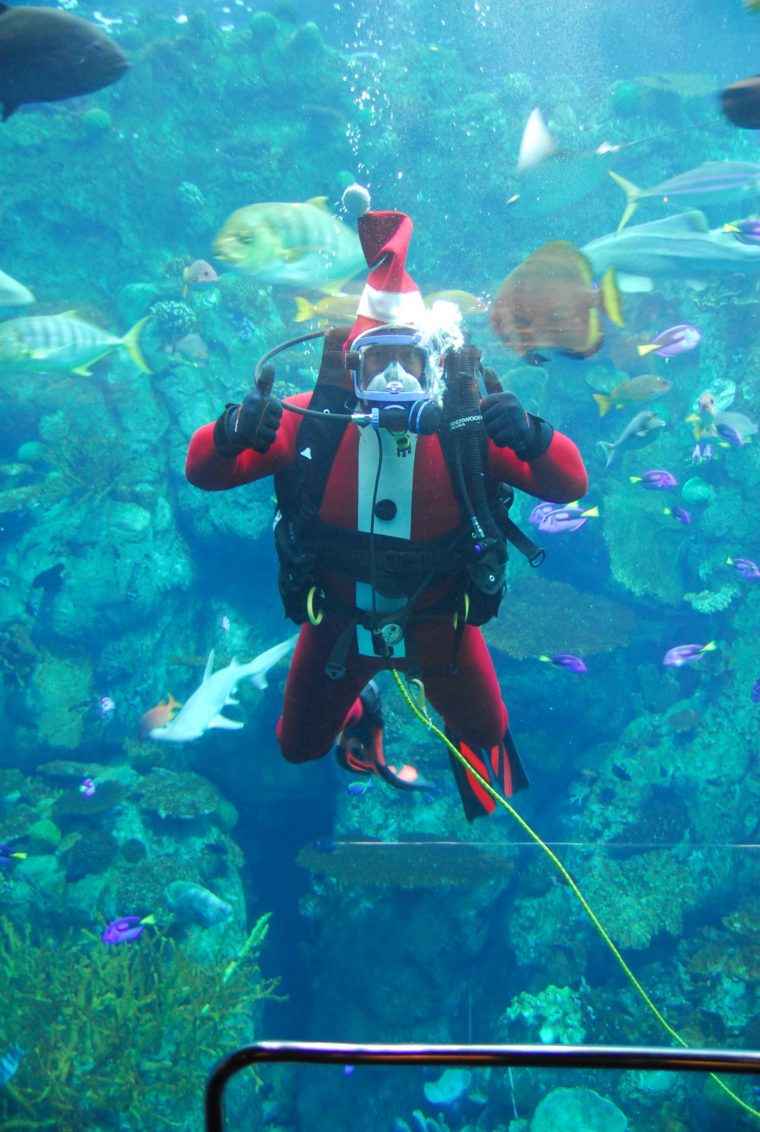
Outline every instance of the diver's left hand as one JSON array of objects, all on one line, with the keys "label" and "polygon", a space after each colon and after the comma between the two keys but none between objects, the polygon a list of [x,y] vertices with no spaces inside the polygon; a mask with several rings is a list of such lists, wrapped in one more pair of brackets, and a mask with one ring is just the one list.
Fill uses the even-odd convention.
[{"label": "diver's left hand", "polygon": [[546,451],[550,444],[553,433],[552,427],[540,418],[526,412],[516,395],[510,391],[489,394],[481,402],[481,410],[487,434],[497,447],[507,447],[512,449],[519,459],[528,461],[535,459]]}]

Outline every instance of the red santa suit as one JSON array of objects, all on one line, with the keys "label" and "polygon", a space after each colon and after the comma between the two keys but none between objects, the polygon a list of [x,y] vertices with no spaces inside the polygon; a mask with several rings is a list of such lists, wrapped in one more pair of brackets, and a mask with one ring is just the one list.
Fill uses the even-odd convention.
[{"label": "red santa suit", "polygon": [[[408,445],[399,446],[391,431],[348,423],[334,454],[317,513],[329,537],[319,581],[328,599],[321,624],[304,623],[293,656],[277,733],[284,758],[299,763],[323,757],[331,748],[339,732],[362,713],[356,697],[380,668],[420,673],[429,703],[438,711],[473,765],[497,772],[499,788],[511,794],[508,718],[491,657],[478,627],[468,624],[455,626],[456,596],[463,594],[462,570],[440,568],[428,585],[410,578],[408,587],[374,567],[374,546],[389,535],[396,563],[434,557],[432,549],[467,526],[438,435],[408,435]],[[370,271],[348,344],[369,328],[391,323],[420,326],[426,308],[405,266],[412,221],[403,213],[365,211],[359,220],[359,234]],[[214,446],[214,423],[200,427],[190,442],[186,470],[189,482],[207,491],[225,490],[283,472],[312,455],[307,442],[298,440],[302,417],[286,409],[271,447],[262,455],[249,447],[236,456],[218,454]],[[518,458],[513,450],[488,442],[483,472],[494,484],[505,483],[544,500],[564,504],[581,498],[587,489],[587,474],[575,444],[555,431],[547,450],[528,463]],[[380,656],[371,630],[378,616],[403,607],[412,612],[403,635]],[[479,795],[475,809],[470,812],[456,765],[457,779],[468,817],[493,810],[493,799]],[[326,671],[340,647],[342,674],[334,679]],[[309,406],[311,393],[288,398],[284,405]],[[476,781],[467,773],[469,789],[478,794]]]},{"label": "red santa suit", "polygon": [[[399,457],[393,434],[349,423],[333,461],[319,512],[319,520],[342,531],[372,532],[406,540],[413,549],[461,530],[463,519],[438,438],[434,436],[410,436],[411,452]],[[375,657],[370,632],[358,625],[344,676],[330,680],[325,671],[333,646],[349,620],[326,616],[318,627],[308,623],[302,627],[287,680],[283,712],[277,731],[284,758],[297,763],[319,758],[330,750],[362,688],[379,669],[393,667],[404,672],[407,665],[403,640],[388,658]],[[455,630],[450,612],[409,626],[429,703],[440,713],[450,730],[470,747],[490,749],[502,741],[508,720],[491,657],[478,627],[466,625],[458,649],[456,675],[450,672]],[[234,458],[218,456],[213,444],[213,422],[196,431],[189,446],[186,470],[188,481],[204,490],[215,491],[237,487],[286,469],[296,458],[300,415],[285,411],[275,442],[263,456],[249,449]],[[565,436],[555,431],[547,451],[529,464],[518,459],[513,450],[488,443],[488,473],[498,480],[544,500],[564,504],[581,498],[587,489],[587,475],[577,446]],[[349,584],[342,573],[331,580],[334,590],[347,604],[368,610],[373,607],[372,589],[365,583]],[[447,582],[420,596],[415,611],[445,604]],[[392,609],[404,600],[375,593],[375,609]],[[311,394],[301,394],[285,401],[308,408]]]}]

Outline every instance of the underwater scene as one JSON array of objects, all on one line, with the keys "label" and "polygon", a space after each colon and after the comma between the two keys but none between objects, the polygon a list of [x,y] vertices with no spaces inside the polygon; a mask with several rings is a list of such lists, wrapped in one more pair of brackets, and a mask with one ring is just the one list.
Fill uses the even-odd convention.
[{"label": "underwater scene", "polygon": [[[20,1132],[201,1130],[205,1081],[220,1058],[250,1041],[581,1044],[760,1049],[760,439],[760,2],[750,0],[335,0],[60,0],[59,5],[0,6],[0,1128]],[[759,1078],[627,1071],[279,1065],[245,1069],[227,1088],[226,1126],[280,1132],[719,1132],[760,1128]]]}]

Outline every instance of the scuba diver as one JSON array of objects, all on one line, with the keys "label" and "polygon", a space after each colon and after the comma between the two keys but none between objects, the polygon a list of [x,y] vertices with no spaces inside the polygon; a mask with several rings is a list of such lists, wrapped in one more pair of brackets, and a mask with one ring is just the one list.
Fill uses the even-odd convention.
[{"label": "scuba diver", "polygon": [[[265,366],[252,392],[193,434],[185,470],[191,484],[208,491],[227,490],[273,474],[278,504],[275,525],[280,590],[287,615],[302,626],[287,680],[277,734],[284,758],[296,764],[324,757],[336,743],[338,764],[355,774],[375,774],[399,789],[430,788],[411,765],[390,766],[384,753],[381,697],[373,678],[380,670],[395,669],[422,683],[427,700],[443,718],[448,736],[476,771],[507,797],[528,783],[512,738],[494,665],[479,626],[495,615],[504,590],[508,539],[536,563],[542,554],[508,519],[512,487],[553,503],[577,501],[587,490],[587,474],[575,443],[524,409],[513,392],[502,391],[494,371],[481,369],[479,350],[465,342],[458,328],[437,328],[405,266],[412,221],[402,212],[370,211],[367,192],[356,185],[359,235],[369,270],[354,326],[327,330],[315,390],[278,400],[271,392],[273,369]],[[451,756],[455,778],[468,820],[493,811],[495,803],[475,777]],[[488,392],[481,400],[481,376]]]}]

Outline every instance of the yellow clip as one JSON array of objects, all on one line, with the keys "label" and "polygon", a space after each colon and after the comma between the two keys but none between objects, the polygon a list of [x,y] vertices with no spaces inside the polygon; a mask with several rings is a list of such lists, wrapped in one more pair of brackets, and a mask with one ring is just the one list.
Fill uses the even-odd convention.
[{"label": "yellow clip", "polygon": [[315,613],[315,599],[319,592],[316,586],[312,586],[308,594],[306,604],[308,619],[313,626],[318,626],[323,621],[324,613],[323,609]]},{"label": "yellow clip", "polygon": [[425,718],[429,720],[429,715],[426,705],[426,697],[424,684],[422,680],[418,678],[408,679],[407,684],[415,705]]},{"label": "yellow clip", "polygon": [[[463,602],[464,621],[466,624],[469,613],[470,601],[469,594],[465,591]],[[458,628],[459,620],[459,611],[456,611],[453,616],[453,626],[455,630]]]}]

